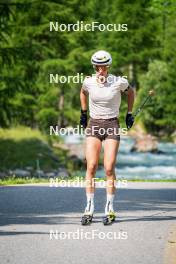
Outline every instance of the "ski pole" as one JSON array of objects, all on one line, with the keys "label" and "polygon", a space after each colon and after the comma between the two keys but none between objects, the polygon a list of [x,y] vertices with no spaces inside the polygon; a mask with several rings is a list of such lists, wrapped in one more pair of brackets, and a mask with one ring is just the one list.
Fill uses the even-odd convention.
[{"label": "ski pole", "polygon": [[141,105],[136,111],[133,115],[134,118],[141,112],[147,102],[148,100],[149,102],[149,98],[151,101],[151,97],[154,96],[154,90],[150,90],[147,97],[146,98]]}]

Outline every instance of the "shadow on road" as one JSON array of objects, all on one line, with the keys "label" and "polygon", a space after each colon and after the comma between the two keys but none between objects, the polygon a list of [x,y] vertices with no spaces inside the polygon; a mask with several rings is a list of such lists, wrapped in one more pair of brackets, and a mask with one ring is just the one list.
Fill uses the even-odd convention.
[{"label": "shadow on road", "polygon": [[[0,226],[7,226],[15,224],[18,225],[33,225],[37,224],[44,225],[58,225],[66,224],[70,225],[72,224],[80,226],[80,216],[84,210],[85,202],[86,202],[85,191],[83,188],[58,188],[43,186],[14,186],[10,187],[0,187]],[[115,201],[115,210],[119,212],[118,222],[149,221],[175,221],[176,219],[171,213],[176,209],[176,189],[118,189]],[[100,213],[103,215],[106,197],[105,193],[105,189],[97,189],[95,196],[95,205],[96,213]],[[0,235],[15,235],[20,234],[17,232],[6,232],[0,230]],[[101,217],[96,217],[95,215],[94,223],[101,222]],[[32,232],[23,232],[29,234],[34,233]],[[140,216],[136,214],[140,211]],[[163,214],[167,212],[167,216]]]}]

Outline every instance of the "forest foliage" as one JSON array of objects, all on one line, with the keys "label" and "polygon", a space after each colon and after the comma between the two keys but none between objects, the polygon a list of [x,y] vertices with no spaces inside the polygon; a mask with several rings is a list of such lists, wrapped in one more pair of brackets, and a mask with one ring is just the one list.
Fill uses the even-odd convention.
[{"label": "forest foliage", "polygon": [[[10,0],[6,1],[1,0],[0,7],[0,127],[7,127],[22,125],[48,130],[50,125],[71,126],[77,125],[79,121],[80,107],[79,94],[81,83],[50,83],[50,74],[57,74],[61,76],[74,76],[78,73],[85,76],[93,73],[93,69],[90,63],[91,54],[100,49],[108,50],[112,55],[113,63],[110,72],[117,75],[127,76],[129,81],[136,89],[137,93],[136,108],[140,105],[150,89],[154,89],[156,93],[151,102],[137,120],[141,120],[149,132],[158,135],[171,135],[175,130],[176,104],[176,95],[175,91],[176,83],[175,73],[176,67],[176,5],[174,0],[135,0],[131,1],[117,0],[99,1],[91,0],[87,1],[75,0],[47,0]],[[104,24],[127,24],[128,31],[94,31],[90,32],[84,31],[50,31],[50,21],[62,24],[74,24],[80,21],[87,23],[94,21]],[[121,109],[121,121],[123,125],[127,108],[124,97]]]}]

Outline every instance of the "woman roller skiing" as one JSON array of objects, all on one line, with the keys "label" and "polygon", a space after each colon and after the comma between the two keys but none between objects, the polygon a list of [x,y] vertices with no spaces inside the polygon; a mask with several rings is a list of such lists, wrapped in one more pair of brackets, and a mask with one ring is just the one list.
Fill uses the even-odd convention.
[{"label": "woman roller skiing", "polygon": [[[80,93],[81,111],[80,123],[86,130],[86,144],[85,155],[87,163],[86,180],[86,188],[87,204],[81,221],[83,226],[84,225],[91,223],[94,211],[94,199],[95,185],[94,180],[99,159],[102,143],[104,140],[104,168],[106,176],[106,187],[107,199],[105,207],[105,215],[102,222],[106,225],[112,223],[115,219],[115,213],[113,207],[113,203],[115,192],[115,168],[116,158],[119,146],[120,139],[119,130],[119,123],[118,119],[121,100],[121,92],[127,92],[128,111],[126,117],[126,125],[128,129],[132,127],[134,120],[132,115],[132,111],[134,100],[134,90],[130,87],[126,78],[118,77],[108,73],[109,68],[112,62],[112,56],[107,52],[102,50],[93,54],[91,61],[96,73],[91,77],[85,77]],[[89,96],[89,119],[88,121],[87,108],[87,98]]]}]

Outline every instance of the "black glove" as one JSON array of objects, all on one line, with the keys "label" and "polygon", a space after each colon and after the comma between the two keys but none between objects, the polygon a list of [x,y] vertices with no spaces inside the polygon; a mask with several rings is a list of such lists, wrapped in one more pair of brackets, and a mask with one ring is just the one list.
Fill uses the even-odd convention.
[{"label": "black glove", "polygon": [[85,128],[87,127],[87,110],[83,110],[81,109],[80,123],[81,126],[82,124],[83,128]]},{"label": "black glove", "polygon": [[134,122],[134,118],[131,113],[127,113],[126,118],[126,125],[129,130],[132,126]]}]

